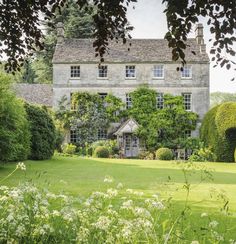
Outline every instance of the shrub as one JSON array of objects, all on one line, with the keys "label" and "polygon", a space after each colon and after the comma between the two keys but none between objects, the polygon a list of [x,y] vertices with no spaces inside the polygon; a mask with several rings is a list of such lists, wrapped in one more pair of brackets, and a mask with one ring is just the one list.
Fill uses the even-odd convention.
[{"label": "shrub", "polygon": [[151,160],[155,159],[155,154],[152,152],[146,151],[142,151],[144,152],[140,152],[138,156],[139,159]]},{"label": "shrub", "polygon": [[68,145],[67,143],[63,145],[62,148],[62,152],[66,154],[72,155],[75,154],[76,150],[76,145],[74,145],[70,143]]},{"label": "shrub", "polygon": [[109,156],[109,149],[107,147],[103,146],[98,146],[94,151],[94,156],[100,158],[108,158]]},{"label": "shrub", "polygon": [[31,153],[29,158],[35,160],[42,160],[51,158],[54,152],[55,146],[55,142],[56,136],[55,127],[52,119],[48,112],[43,108],[38,106],[27,104],[25,104],[27,115],[30,124],[31,136],[32,134],[31,141]]},{"label": "shrub", "polygon": [[156,159],[163,160],[172,160],[173,158],[173,152],[168,148],[159,148],[156,152]]},{"label": "shrub", "polygon": [[117,144],[117,141],[115,140],[100,140],[98,141],[97,141],[91,144],[90,148],[90,154],[92,150],[92,154],[98,146],[102,146],[106,147],[109,151],[110,156],[111,155],[114,155],[119,154],[119,148]]},{"label": "shrub", "polygon": [[194,162],[212,162],[216,161],[216,157],[215,155],[210,148],[200,148],[200,149],[195,151],[189,158],[189,161]]},{"label": "shrub", "polygon": [[216,161],[229,162],[234,162],[234,153],[236,142],[236,103],[232,102],[228,102],[217,106],[211,109],[205,116],[203,120],[200,132],[201,138],[207,146],[212,148],[212,150],[216,156]]},{"label": "shrub", "polygon": [[0,127],[0,161],[4,162],[13,161],[21,161],[27,159],[30,152],[30,137],[29,124],[26,117],[26,113],[22,101],[18,100],[15,96],[10,89],[11,79],[9,75],[4,74],[0,74]]}]

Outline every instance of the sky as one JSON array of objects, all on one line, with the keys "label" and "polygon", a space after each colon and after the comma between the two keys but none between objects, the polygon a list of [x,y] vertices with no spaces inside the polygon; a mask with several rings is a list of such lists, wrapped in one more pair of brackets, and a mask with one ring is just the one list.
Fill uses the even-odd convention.
[{"label": "sky", "polygon": [[[164,38],[164,36],[167,31],[167,26],[165,14],[163,12],[165,6],[161,4],[162,0],[138,0],[138,3],[133,4],[128,10],[128,19],[130,23],[135,29],[131,33],[132,38]],[[236,77],[236,72],[234,69],[228,70],[224,68],[219,67],[213,68],[214,63],[210,63],[210,91],[213,92],[219,91],[222,92],[229,92],[233,93],[236,92],[236,80],[231,82],[231,78]],[[211,45],[208,40],[211,38],[211,35],[205,20],[201,20],[204,26],[204,37],[207,48],[208,55]],[[192,34],[188,37],[194,37],[194,33],[190,33]],[[131,8],[135,5],[135,9]],[[235,60],[236,63],[236,57]]]}]

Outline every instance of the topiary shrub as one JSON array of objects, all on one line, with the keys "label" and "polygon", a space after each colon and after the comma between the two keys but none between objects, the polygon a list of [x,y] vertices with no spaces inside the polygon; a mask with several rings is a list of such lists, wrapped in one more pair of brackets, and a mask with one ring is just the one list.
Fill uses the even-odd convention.
[{"label": "topiary shrub", "polygon": [[107,147],[103,146],[97,146],[99,147],[95,148],[94,153],[94,157],[103,158],[108,158],[109,156],[109,149]]},{"label": "topiary shrub", "polygon": [[211,109],[205,116],[203,120],[200,132],[200,136],[201,140],[205,142],[206,146],[210,147],[216,156],[216,161],[223,162],[234,162],[234,152],[236,144],[236,102],[228,102],[217,106]]},{"label": "topiary shrub", "polygon": [[0,73],[0,162],[19,161],[26,160],[30,152],[30,137],[29,124],[26,117],[26,113],[24,107],[23,102],[15,97],[10,88],[11,82],[11,78],[9,75]]},{"label": "topiary shrub", "polygon": [[201,149],[197,150],[190,156],[188,160],[191,162],[212,162],[216,161],[216,157],[215,155],[210,148],[199,148]]},{"label": "topiary shrub", "polygon": [[167,148],[159,148],[156,152],[156,159],[161,160],[172,160],[174,155],[173,156],[173,151],[172,153],[171,149]]},{"label": "topiary shrub", "polygon": [[25,104],[28,120],[30,124],[31,138],[31,153],[29,157],[30,159],[37,160],[42,160],[51,158],[54,153],[55,146],[56,134],[55,127],[52,119],[48,112],[44,108],[37,106],[29,104]]},{"label": "topiary shrub", "polygon": [[72,155],[75,154],[76,150],[76,145],[74,145],[70,143],[68,145],[67,143],[63,145],[62,148],[62,152],[66,154]]}]

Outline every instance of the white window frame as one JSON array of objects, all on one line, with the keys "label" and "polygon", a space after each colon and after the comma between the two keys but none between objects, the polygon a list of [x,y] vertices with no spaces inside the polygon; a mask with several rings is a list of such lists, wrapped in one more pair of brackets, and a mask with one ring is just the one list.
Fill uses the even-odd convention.
[{"label": "white window frame", "polygon": [[106,65],[99,65],[98,68],[98,79],[107,79],[108,77],[108,66]]},{"label": "white window frame", "polygon": [[71,65],[70,68],[70,78],[73,79],[80,79],[81,72],[80,67],[80,65]]},{"label": "white window frame", "polygon": [[164,77],[164,65],[154,65],[153,68],[153,78],[156,79],[163,79]]},{"label": "white window frame", "polygon": [[181,78],[184,79],[192,79],[192,66],[186,65],[188,66],[184,66],[183,69],[183,71],[181,71]]},{"label": "white window frame", "polygon": [[[187,111],[192,111],[192,93],[186,92],[187,93],[182,93],[183,99],[184,109]],[[190,99],[186,97],[189,97],[190,95]]]},{"label": "white window frame", "polygon": [[164,107],[164,94],[162,93],[157,93],[156,98],[156,108],[159,109],[163,109]]},{"label": "white window frame", "polygon": [[107,138],[107,129],[104,129],[100,128],[99,130],[98,128],[98,132],[97,139],[100,140],[106,140]]},{"label": "white window frame", "polygon": [[128,79],[135,79],[136,77],[136,66],[134,65],[126,65],[125,68],[125,78]]},{"label": "white window frame", "polygon": [[71,129],[70,132],[70,143],[77,143],[78,138],[77,135],[77,131],[75,129]]},{"label": "white window frame", "polygon": [[132,107],[132,99],[129,93],[127,93],[126,96],[126,109],[128,109]]}]

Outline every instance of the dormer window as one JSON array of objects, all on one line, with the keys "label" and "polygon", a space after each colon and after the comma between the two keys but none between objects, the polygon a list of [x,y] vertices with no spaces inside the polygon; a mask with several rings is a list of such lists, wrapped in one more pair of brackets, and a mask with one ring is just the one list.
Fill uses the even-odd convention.
[{"label": "dormer window", "polygon": [[126,68],[125,77],[128,78],[135,78],[136,77],[135,66],[133,65],[129,66],[131,65],[127,65]]},{"label": "dormer window", "polygon": [[192,78],[192,67],[190,66],[184,66],[182,71],[181,72],[181,78]]},{"label": "dormer window", "polygon": [[101,65],[99,66],[98,67],[98,77],[101,78],[107,78],[108,68],[106,65]]},{"label": "dormer window", "polygon": [[80,77],[80,66],[72,66],[70,67],[71,69],[70,68],[71,73],[70,74],[71,78],[76,78]]},{"label": "dormer window", "polygon": [[164,66],[162,65],[154,65],[153,72],[153,78],[164,78]]}]

